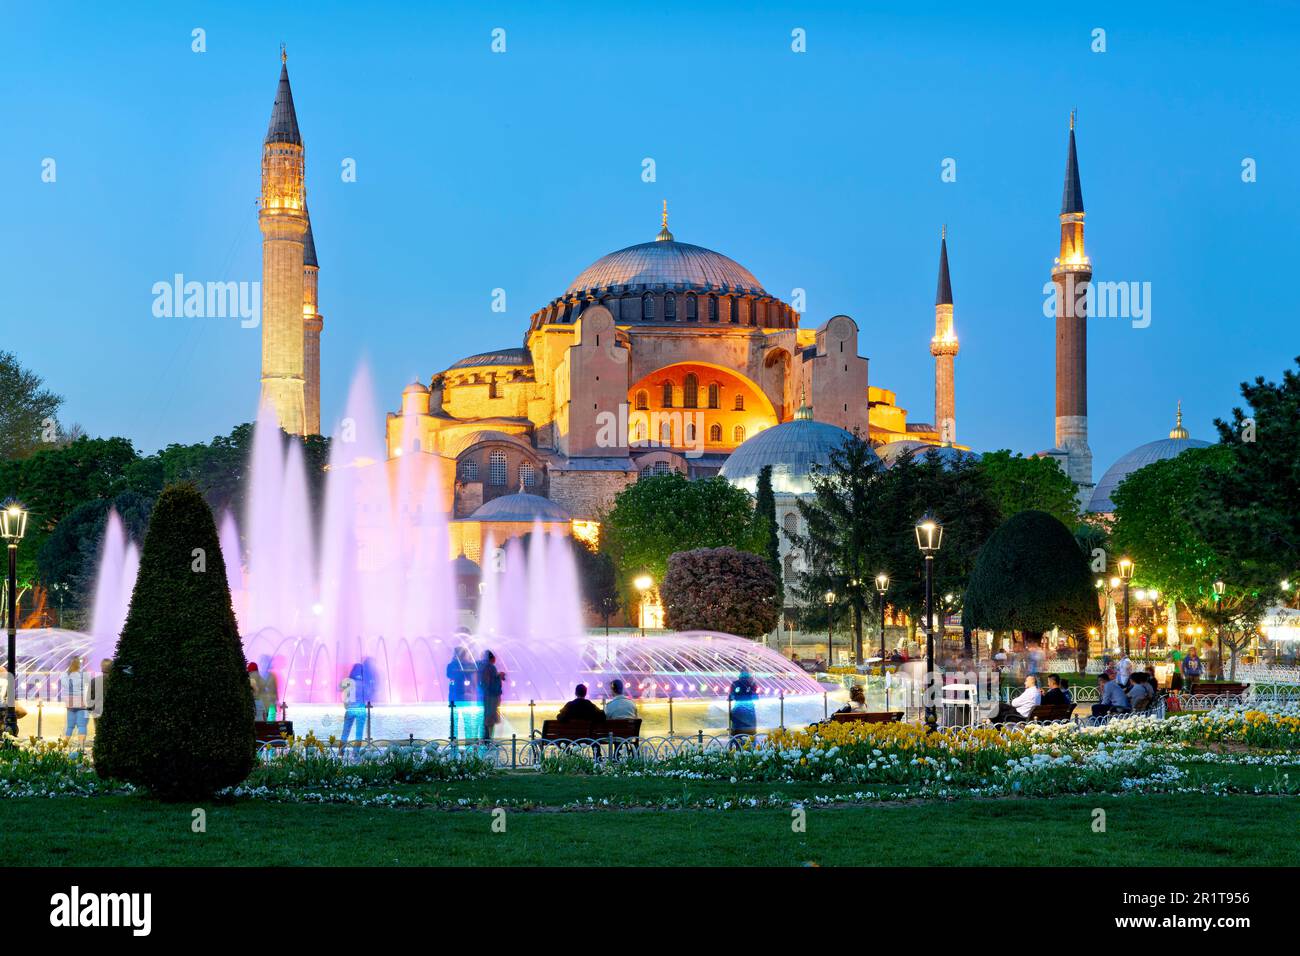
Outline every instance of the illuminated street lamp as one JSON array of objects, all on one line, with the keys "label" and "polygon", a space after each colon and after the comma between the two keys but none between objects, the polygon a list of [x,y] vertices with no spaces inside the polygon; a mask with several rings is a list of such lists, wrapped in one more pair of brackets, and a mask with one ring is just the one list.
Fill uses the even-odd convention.
[{"label": "illuminated street lamp", "polygon": [[888,574],[880,571],[875,578],[875,583],[878,594],[880,633],[880,652],[882,672],[886,653],[885,642],[885,597],[889,587],[890,581]]},{"label": "illuminated street lamp", "polygon": [[28,514],[17,502],[9,502],[0,513],[0,536],[7,542],[8,560],[8,617],[6,671],[7,675],[4,718],[4,731],[15,736],[18,732],[16,700],[17,691],[16,664],[17,585],[16,574],[18,545],[25,533]]},{"label": "illuminated street lamp", "polygon": [[1119,560],[1118,565],[1124,591],[1123,616],[1126,639],[1125,640],[1124,653],[1127,657],[1130,652],[1130,643],[1128,639],[1133,635],[1133,629],[1129,626],[1130,616],[1129,594],[1131,581],[1134,571],[1134,562],[1126,556]]},{"label": "illuminated street lamp", "polygon": [[935,650],[933,616],[933,560],[941,546],[943,531],[942,524],[930,514],[926,514],[916,523],[915,532],[918,547],[925,557],[925,623],[927,652],[926,709],[926,723],[932,726],[937,725],[937,713],[934,705],[935,663]]},{"label": "illuminated street lamp", "polygon": [[653,580],[648,574],[643,574],[634,579],[633,583],[639,594],[639,611],[641,630],[641,636],[645,637],[645,626],[647,593],[653,585]]},{"label": "illuminated street lamp", "polygon": [[[1218,666],[1221,672],[1222,664],[1222,614],[1216,614],[1216,639],[1218,651]],[[1226,593],[1226,584],[1221,580],[1216,580],[1212,585],[1214,594],[1214,598],[1216,605],[1221,603]]]}]

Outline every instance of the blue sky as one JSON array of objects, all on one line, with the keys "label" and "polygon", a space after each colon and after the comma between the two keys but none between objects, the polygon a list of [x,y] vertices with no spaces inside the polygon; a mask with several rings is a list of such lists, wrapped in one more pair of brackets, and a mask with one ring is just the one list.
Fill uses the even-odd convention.
[{"label": "blue sky", "polygon": [[[521,343],[528,316],[602,253],[652,238],[666,197],[676,238],[717,249],[748,266],[774,295],[807,289],[809,325],[843,312],[858,320],[872,383],[894,389],[915,420],[931,420],[933,300],[940,224],[947,223],[961,353],[957,361],[958,438],[977,448],[1041,449],[1053,440],[1053,328],[1041,309],[1055,249],[1069,110],[1076,106],[1089,249],[1097,278],[1152,283],[1151,326],[1097,319],[1090,331],[1090,416],[1097,475],[1126,448],[1165,435],[1180,397],[1192,435],[1212,439],[1211,420],[1232,408],[1242,379],[1279,376],[1300,348],[1291,292],[1293,218],[1300,192],[1290,166],[1299,146],[1293,72],[1296,9],[1267,2],[1229,11],[1191,4],[1003,6],[950,4],[444,4],[235,3],[146,5],[5,4],[0,10],[0,250],[4,344],[67,398],[64,416],[97,435],[126,435],[146,452],[173,441],[202,441],[254,416],[261,335],[228,319],[155,319],[151,286],[179,272],[199,281],[260,278],[259,156],[285,42],[307,154],[308,192],[321,268],[324,420],[337,418],[357,359],[369,359],[384,407],[396,408],[401,387],[473,352]],[[1257,160],[1258,183],[1240,181],[1244,157]],[[491,53],[491,30],[506,29],[507,53]],[[807,30],[807,53],[791,52],[792,29]],[[642,158],[656,159],[657,183],[641,181]],[[342,159],[356,159],[357,183],[341,182]],[[957,160],[957,182],[940,182],[943,159]],[[508,312],[490,310],[495,287],[507,290]],[[206,30],[207,53],[191,52],[193,28]],[[45,157],[57,160],[57,182],[40,181]],[[1090,51],[1095,27],[1106,29],[1106,53]]]}]

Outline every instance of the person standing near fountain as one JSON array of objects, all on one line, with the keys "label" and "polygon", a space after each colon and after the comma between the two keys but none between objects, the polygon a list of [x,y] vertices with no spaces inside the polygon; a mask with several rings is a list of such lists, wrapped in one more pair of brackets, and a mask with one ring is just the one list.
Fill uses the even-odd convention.
[{"label": "person standing near fountain", "polygon": [[733,738],[744,735],[753,736],[757,731],[757,719],[755,701],[758,694],[757,685],[748,670],[741,670],[736,681],[732,683],[728,697],[730,717],[730,732]]},{"label": "person standing near fountain", "polygon": [[448,701],[451,713],[451,736],[470,738],[477,736],[475,713],[478,696],[476,685],[478,670],[465,646],[460,645],[455,650],[445,669],[448,691]]},{"label": "person standing near fountain", "polygon": [[345,710],[339,751],[342,755],[351,733],[355,732],[355,742],[359,744],[362,739],[366,721],[366,707],[363,693],[364,683],[364,668],[361,662],[353,665],[348,675],[339,685]]},{"label": "person standing near fountain", "polygon": [[275,721],[278,704],[278,680],[272,668],[272,660],[270,656],[263,656],[260,660],[259,670],[260,680],[260,689],[255,690],[255,700],[258,712],[256,719],[260,721]]},{"label": "person standing near fountain", "polygon": [[497,670],[495,655],[490,651],[486,651],[478,669],[478,690],[483,713],[483,736],[485,740],[492,740],[495,726],[501,721],[499,711],[503,689],[503,683],[506,675]]},{"label": "person standing near fountain", "polygon": [[88,721],[89,711],[86,699],[86,688],[84,675],[81,671],[81,659],[74,656],[69,663],[68,670],[62,680],[61,695],[66,708],[65,736],[70,738],[75,730],[84,747],[88,730]]}]

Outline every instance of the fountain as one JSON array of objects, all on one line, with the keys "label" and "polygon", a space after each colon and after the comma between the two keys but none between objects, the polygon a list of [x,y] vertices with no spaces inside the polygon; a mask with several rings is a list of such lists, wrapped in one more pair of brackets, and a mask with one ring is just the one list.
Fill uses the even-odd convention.
[{"label": "fountain", "polygon": [[[450,500],[437,456],[413,453],[388,460],[365,367],[355,375],[343,417],[335,431],[319,505],[313,501],[299,443],[286,440],[270,408],[262,408],[255,427],[244,515],[221,515],[219,540],[247,659],[275,674],[282,699],[298,729],[329,733],[341,722],[338,683],[357,662],[364,666],[366,699],[375,706],[373,736],[444,736],[450,731],[448,664],[461,647],[476,661],[492,649],[504,677],[506,731],[549,715],[580,681],[588,684],[597,700],[616,676],[650,710],[671,697],[679,714],[695,706],[701,726],[726,725],[726,693],[739,671],[750,671],[761,695],[760,720],[776,725],[780,711],[793,721],[801,700],[810,716],[822,716],[822,686],[774,651],[733,635],[696,633],[642,637],[589,634],[584,626],[577,571],[569,542],[536,526],[526,542],[514,537],[499,548],[489,539],[482,558],[482,588],[472,627],[460,627],[447,529]],[[93,662],[110,655],[125,620],[138,559],[116,514],[110,514],[102,551],[91,638]],[[541,715],[528,702],[547,702]]]}]

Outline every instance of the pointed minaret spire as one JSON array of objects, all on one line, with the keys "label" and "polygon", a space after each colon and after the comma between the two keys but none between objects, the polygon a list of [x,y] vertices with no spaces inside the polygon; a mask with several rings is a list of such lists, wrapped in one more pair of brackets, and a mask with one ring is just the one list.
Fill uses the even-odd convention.
[{"label": "pointed minaret spire", "polygon": [[1169,438],[1174,439],[1181,439],[1185,440],[1189,438],[1189,434],[1183,425],[1183,418],[1181,408],[1181,400],[1178,400],[1176,414],[1176,423],[1174,428],[1169,433]]},{"label": "pointed minaret spire", "polygon": [[282,68],[265,143],[286,143],[301,146],[302,142],[297,120],[287,69],[287,54],[282,43]]},{"label": "pointed minaret spire", "polygon": [[941,247],[937,291],[935,305],[952,305],[953,301],[946,244],[946,224],[941,231]]},{"label": "pointed minaret spire", "polygon": [[1072,110],[1070,115],[1069,142],[1064,184],[1061,214],[1083,213],[1084,209],[1077,155],[1075,136],[1075,124],[1076,120],[1075,111]]},{"label": "pointed minaret spire", "polygon": [[955,442],[955,357],[960,349],[954,327],[952,293],[947,250],[946,225],[941,228],[941,241],[939,271],[935,305],[935,333],[931,341],[930,350],[935,359],[935,426],[941,439],[946,445]]}]

